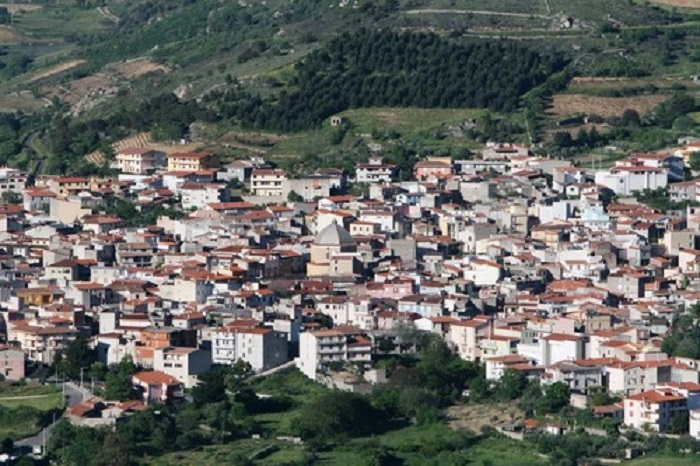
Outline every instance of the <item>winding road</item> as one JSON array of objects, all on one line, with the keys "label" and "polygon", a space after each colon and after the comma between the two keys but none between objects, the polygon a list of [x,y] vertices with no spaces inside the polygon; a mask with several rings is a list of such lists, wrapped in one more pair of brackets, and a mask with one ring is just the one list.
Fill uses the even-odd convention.
[{"label": "winding road", "polygon": [[[49,439],[51,431],[55,425],[60,419],[58,416],[55,421],[43,429],[37,435],[16,441],[14,446],[19,449],[22,455],[32,453],[34,446],[44,446],[44,441]],[[77,385],[71,382],[65,382],[65,393],[68,406],[78,403],[91,395],[87,389],[81,388]]]}]

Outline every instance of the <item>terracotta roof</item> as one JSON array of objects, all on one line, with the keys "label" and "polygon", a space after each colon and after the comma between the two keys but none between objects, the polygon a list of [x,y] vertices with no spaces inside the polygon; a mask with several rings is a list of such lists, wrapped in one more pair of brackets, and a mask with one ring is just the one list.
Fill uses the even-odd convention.
[{"label": "terracotta roof", "polygon": [[148,372],[140,372],[133,375],[133,378],[149,385],[160,385],[164,384],[169,385],[180,385],[183,383],[171,376],[162,372],[158,371],[150,371]]}]

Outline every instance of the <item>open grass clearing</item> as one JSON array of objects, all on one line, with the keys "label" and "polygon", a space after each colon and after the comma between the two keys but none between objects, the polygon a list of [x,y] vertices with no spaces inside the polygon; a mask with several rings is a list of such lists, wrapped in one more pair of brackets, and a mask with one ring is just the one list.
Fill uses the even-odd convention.
[{"label": "open grass clearing", "polygon": [[603,97],[579,94],[559,94],[554,96],[551,109],[550,108],[549,113],[559,118],[568,116],[586,114],[595,114],[603,117],[620,116],[627,109],[632,109],[637,111],[641,115],[646,114],[669,97],[662,95],[645,95],[625,97]]},{"label": "open grass clearing", "polygon": [[654,455],[652,456],[639,458],[626,463],[632,466],[697,466],[700,462],[700,455],[683,457],[676,457],[658,456]]},{"label": "open grass clearing", "polygon": [[49,38],[61,40],[66,37],[75,34],[98,33],[107,27],[106,20],[94,9],[73,8],[61,6],[53,7],[47,6],[43,8],[27,11],[17,15],[13,25],[17,31],[34,38],[43,39]]}]

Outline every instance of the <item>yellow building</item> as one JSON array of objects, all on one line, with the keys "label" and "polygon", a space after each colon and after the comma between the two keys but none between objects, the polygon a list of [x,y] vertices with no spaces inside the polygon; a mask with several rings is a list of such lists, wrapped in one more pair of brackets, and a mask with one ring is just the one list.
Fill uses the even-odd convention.
[{"label": "yellow building", "polygon": [[213,167],[213,158],[210,153],[202,152],[188,152],[186,153],[173,153],[167,156],[167,171],[200,171]]}]

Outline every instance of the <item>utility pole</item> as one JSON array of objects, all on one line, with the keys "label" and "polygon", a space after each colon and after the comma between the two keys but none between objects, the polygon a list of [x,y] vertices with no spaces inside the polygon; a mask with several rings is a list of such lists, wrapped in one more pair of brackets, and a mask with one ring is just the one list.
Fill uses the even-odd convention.
[{"label": "utility pole", "polygon": [[80,387],[82,390],[83,386],[83,374],[84,368],[81,367],[80,372]]}]

